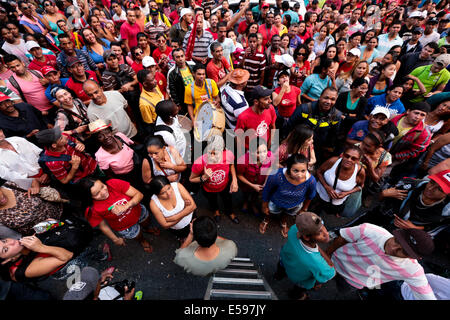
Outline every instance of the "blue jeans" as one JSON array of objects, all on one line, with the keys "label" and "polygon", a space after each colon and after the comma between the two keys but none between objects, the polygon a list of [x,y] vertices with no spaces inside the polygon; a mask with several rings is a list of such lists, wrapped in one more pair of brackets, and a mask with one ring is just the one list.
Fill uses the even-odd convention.
[{"label": "blue jeans", "polygon": [[148,210],[141,204],[140,203],[141,209],[141,214],[139,219],[137,223],[129,228],[121,231],[117,231],[118,234],[125,239],[133,239],[137,237],[139,235],[140,231],[140,226],[139,224],[146,220],[148,218],[149,214]]}]

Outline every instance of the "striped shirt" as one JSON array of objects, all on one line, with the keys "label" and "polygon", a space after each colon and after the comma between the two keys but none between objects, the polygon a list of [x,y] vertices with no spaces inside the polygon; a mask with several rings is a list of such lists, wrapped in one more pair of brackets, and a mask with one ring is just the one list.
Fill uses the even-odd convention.
[{"label": "striped shirt", "polygon": [[236,126],[238,116],[249,107],[248,103],[245,98],[243,91],[237,90],[232,88],[229,83],[221,88],[221,95],[222,107],[224,111],[226,118],[226,122],[227,128],[234,130]]},{"label": "striped shirt", "polygon": [[159,20],[157,25],[154,25],[151,19],[149,22],[145,24],[144,32],[148,35],[150,41],[155,42],[156,42],[156,37],[158,33],[163,33],[168,36],[169,29],[165,23]]},{"label": "striped shirt", "polygon": [[[196,36],[195,44],[192,55],[193,56],[201,58],[207,58],[208,54],[208,49],[210,45],[214,40],[212,34],[209,32],[205,30],[204,29],[201,37]],[[183,50],[186,51],[188,41],[191,34],[192,30],[187,32],[184,38],[183,45]]]},{"label": "striped shirt", "polygon": [[[97,66],[90,56],[85,52],[81,50],[75,49],[74,49],[77,57],[83,65],[86,71],[94,71],[99,70]],[[61,78],[68,78],[72,75],[67,71],[67,56],[65,52],[61,51],[57,58],[57,69],[61,71]]]},{"label": "striped shirt", "polygon": [[437,300],[428,282],[422,267],[416,259],[394,257],[386,254],[384,248],[386,241],[394,236],[388,230],[372,224],[366,223],[358,226],[341,229],[340,234],[348,243],[335,251],[331,258],[337,272],[351,285],[359,289],[364,287],[373,288],[390,281],[397,280],[403,280],[411,287],[414,296],[418,300]]},{"label": "striped shirt", "polygon": [[[267,61],[266,62],[266,57],[264,53],[257,53],[252,56],[246,57],[244,63],[243,68],[249,71],[250,75],[249,79],[247,83],[246,91],[250,91],[260,83],[261,79],[261,73],[265,70]],[[239,58],[239,64],[244,59],[245,51],[243,51]]]}]

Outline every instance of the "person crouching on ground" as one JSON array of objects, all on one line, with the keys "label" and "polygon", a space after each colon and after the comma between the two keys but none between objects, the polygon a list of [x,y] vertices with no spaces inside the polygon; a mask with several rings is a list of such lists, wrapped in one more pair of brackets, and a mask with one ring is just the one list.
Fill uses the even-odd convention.
[{"label": "person crouching on ground", "polygon": [[310,212],[303,212],[296,216],[295,224],[290,229],[288,233],[288,239],[281,250],[277,271],[275,275],[275,279],[280,280],[287,275],[290,280],[295,284],[294,288],[291,292],[291,296],[300,300],[304,300],[308,297],[306,291],[313,288],[316,289],[320,288],[322,284],[332,279],[335,275],[335,270],[329,256],[319,247],[318,243],[328,243],[330,239],[328,232],[323,223],[322,219],[314,213]]}]

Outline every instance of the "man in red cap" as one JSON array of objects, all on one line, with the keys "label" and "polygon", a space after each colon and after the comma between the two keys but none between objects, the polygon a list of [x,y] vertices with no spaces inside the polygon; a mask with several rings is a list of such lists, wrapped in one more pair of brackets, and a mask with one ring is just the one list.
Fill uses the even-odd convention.
[{"label": "man in red cap", "polygon": [[51,94],[52,89],[58,86],[61,87],[65,87],[67,82],[68,82],[69,78],[60,78],[60,72],[52,66],[44,66],[41,70],[41,72],[47,80],[48,81],[48,85],[46,89],[45,94],[48,100],[54,105],[59,107],[59,103]]}]

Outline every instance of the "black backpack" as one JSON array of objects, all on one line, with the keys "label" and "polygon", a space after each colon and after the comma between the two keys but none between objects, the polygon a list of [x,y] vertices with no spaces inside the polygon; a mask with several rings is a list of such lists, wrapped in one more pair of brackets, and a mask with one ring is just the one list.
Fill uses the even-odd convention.
[{"label": "black backpack", "polygon": [[80,254],[89,245],[93,238],[93,229],[87,222],[76,217],[71,216],[62,221],[64,224],[55,228],[40,234],[36,235],[44,245],[61,247],[74,253],[74,257]]}]

